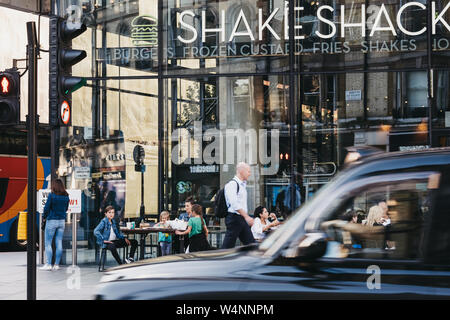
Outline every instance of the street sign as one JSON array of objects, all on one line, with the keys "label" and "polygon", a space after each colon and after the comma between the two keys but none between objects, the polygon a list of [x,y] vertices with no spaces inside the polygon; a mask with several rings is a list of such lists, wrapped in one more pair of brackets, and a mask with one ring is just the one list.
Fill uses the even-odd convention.
[{"label": "street sign", "polygon": [[91,174],[93,180],[94,179],[98,179],[102,177],[103,173],[101,172],[96,172]]},{"label": "street sign", "polygon": [[[68,213],[81,213],[81,190],[73,189],[75,190],[65,190],[68,192],[69,196],[69,206]],[[38,192],[38,202],[37,204],[38,212],[43,213],[44,208],[48,198],[48,196],[51,192],[51,190],[49,189],[40,189]]]},{"label": "street sign", "polygon": [[140,172],[144,173],[146,170],[146,165],[142,165],[136,164],[135,166],[135,170],[136,172]]},{"label": "street sign", "polygon": [[362,95],[361,90],[347,90],[349,91],[345,91],[345,93],[346,101],[360,101],[362,99]]},{"label": "street sign", "polygon": [[91,168],[89,167],[74,167],[74,175],[75,179],[87,179],[91,178]]},{"label": "street sign", "polygon": [[62,124],[63,122],[66,126],[70,121],[70,118],[71,114],[70,110],[70,106],[68,102],[64,100],[62,104],[61,105],[61,113],[60,111],[61,118]]}]

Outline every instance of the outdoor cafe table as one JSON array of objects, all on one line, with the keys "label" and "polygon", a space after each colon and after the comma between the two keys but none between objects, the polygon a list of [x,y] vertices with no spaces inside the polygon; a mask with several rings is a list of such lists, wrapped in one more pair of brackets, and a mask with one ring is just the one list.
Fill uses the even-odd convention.
[{"label": "outdoor cafe table", "polygon": [[[175,235],[175,229],[167,228],[156,228],[152,227],[140,228],[131,229],[124,227],[120,227],[120,231],[126,235],[140,235],[140,251],[139,258],[140,260],[144,259],[145,247],[145,240],[149,233],[158,233],[160,232],[165,233],[169,233]],[[180,252],[184,252],[184,236],[179,236],[180,244]]]}]

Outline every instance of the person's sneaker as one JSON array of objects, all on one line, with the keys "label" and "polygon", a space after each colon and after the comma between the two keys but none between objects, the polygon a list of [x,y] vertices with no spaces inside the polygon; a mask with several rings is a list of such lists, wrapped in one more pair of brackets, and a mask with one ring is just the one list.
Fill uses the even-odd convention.
[{"label": "person's sneaker", "polygon": [[52,270],[52,266],[48,264],[46,264],[40,268],[38,269],[42,270],[46,270],[47,271]]},{"label": "person's sneaker", "polygon": [[132,263],[133,261],[134,263],[134,259],[129,257],[127,257],[126,259],[125,257],[125,262],[128,264]]},{"label": "person's sneaker", "polygon": [[54,265],[53,268],[54,272],[55,271],[60,269],[59,265]]}]

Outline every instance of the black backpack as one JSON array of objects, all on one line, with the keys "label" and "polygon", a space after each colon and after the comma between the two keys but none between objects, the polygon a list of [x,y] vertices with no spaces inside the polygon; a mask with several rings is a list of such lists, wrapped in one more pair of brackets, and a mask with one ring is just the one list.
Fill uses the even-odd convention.
[{"label": "black backpack", "polygon": [[[226,216],[228,212],[228,208],[225,197],[225,187],[224,187],[217,192],[215,199],[215,204],[214,208],[215,210],[214,212],[216,217],[220,218],[224,218]],[[237,194],[239,191],[239,184],[236,180],[232,179],[232,180],[236,182],[237,186]]]}]

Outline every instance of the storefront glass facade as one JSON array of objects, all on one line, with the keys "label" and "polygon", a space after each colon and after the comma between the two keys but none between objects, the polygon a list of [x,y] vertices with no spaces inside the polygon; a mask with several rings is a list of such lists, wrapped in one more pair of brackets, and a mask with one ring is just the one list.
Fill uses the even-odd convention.
[{"label": "storefront glass facade", "polygon": [[88,58],[73,68],[73,74],[88,77],[88,85],[73,94],[73,127],[61,129],[58,174],[64,177],[69,187],[85,190],[87,202],[83,215],[92,219],[86,223],[86,237],[101,216],[100,211],[112,191],[121,219],[138,218],[141,201],[141,173],[134,171],[133,150],[137,144],[145,148],[144,199],[145,213],[155,215],[162,210],[169,210],[174,218],[183,210],[185,198],[192,196],[203,206],[211,224],[220,224],[213,217],[214,194],[233,176],[237,163],[244,161],[251,165],[252,173],[248,186],[250,214],[260,204],[284,217],[309,199],[342,168],[347,146],[372,146],[388,152],[445,146],[450,144],[449,62],[450,44],[450,1],[317,1],[247,0],[243,1],[177,0],[164,1],[122,0],[56,0],[55,14],[86,23],[89,30],[73,42],[73,48],[87,50]]}]

